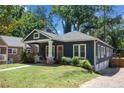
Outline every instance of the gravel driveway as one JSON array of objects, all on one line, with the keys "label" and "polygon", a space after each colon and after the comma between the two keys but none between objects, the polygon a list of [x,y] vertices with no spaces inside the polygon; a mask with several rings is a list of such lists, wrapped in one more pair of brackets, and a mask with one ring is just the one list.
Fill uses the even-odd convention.
[{"label": "gravel driveway", "polygon": [[92,80],[85,83],[80,86],[82,88],[124,88],[124,68],[110,68],[106,69],[100,72],[100,73],[103,75],[97,78]]}]

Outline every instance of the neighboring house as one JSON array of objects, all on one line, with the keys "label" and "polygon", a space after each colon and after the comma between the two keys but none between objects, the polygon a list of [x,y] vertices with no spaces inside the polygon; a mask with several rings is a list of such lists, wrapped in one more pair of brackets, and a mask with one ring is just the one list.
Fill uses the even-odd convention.
[{"label": "neighboring house", "polygon": [[30,53],[32,50],[30,46],[26,44],[25,45],[22,41],[23,38],[14,37],[10,36],[0,36],[0,63],[6,63],[10,61],[13,63],[15,63],[20,62],[21,58],[21,54],[24,48],[26,48],[28,53]]},{"label": "neighboring house", "polygon": [[43,58],[42,59],[46,60],[47,59],[52,60],[52,59],[56,60],[60,60],[62,56],[71,57],[77,56],[79,57],[88,59],[94,67],[95,70],[97,71],[105,68],[108,67],[109,63],[109,61],[112,57],[113,53],[113,47],[112,47],[106,43],[97,38],[90,36],[80,32],[70,32],[65,34],[61,36],[46,32],[47,31],[43,31],[35,29],[26,37],[25,37],[23,41],[28,44],[35,44],[39,45],[39,56]]}]

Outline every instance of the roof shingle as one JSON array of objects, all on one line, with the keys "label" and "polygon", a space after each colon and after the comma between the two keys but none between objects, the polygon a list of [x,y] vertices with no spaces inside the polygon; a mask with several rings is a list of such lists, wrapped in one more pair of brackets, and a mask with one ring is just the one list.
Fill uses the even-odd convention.
[{"label": "roof shingle", "polygon": [[[24,45],[24,43],[22,41],[23,38],[16,37],[8,36],[0,36],[0,37],[8,46],[19,47],[23,47]],[[28,44],[27,47],[30,47]]]}]

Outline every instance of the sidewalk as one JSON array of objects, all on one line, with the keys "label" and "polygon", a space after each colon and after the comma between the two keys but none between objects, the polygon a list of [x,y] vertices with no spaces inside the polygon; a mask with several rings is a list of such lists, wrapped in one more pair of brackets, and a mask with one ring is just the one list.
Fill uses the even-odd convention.
[{"label": "sidewalk", "polygon": [[5,71],[7,71],[17,69],[23,68],[31,66],[32,65],[26,65],[24,66],[12,67],[4,69],[1,69],[0,72]]}]

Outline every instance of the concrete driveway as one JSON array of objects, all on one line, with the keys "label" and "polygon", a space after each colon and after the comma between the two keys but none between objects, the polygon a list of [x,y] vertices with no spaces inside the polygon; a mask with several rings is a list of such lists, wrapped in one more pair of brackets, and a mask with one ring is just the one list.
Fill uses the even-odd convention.
[{"label": "concrete driveway", "polygon": [[82,88],[124,88],[124,68],[108,68],[99,72],[103,75],[97,78],[92,80],[85,83],[80,86]]}]

